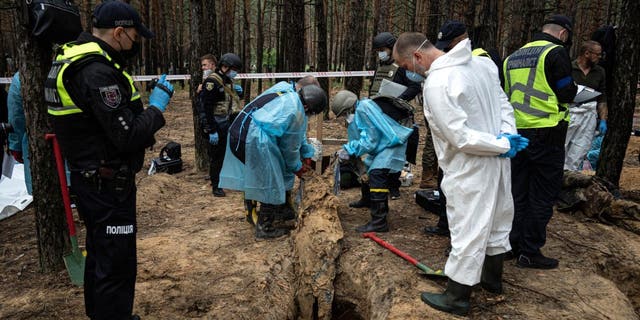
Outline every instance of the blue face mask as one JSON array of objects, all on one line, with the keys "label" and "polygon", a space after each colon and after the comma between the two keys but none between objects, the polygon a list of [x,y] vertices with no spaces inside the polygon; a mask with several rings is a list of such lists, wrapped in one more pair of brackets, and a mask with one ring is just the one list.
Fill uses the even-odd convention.
[{"label": "blue face mask", "polygon": [[386,51],[382,50],[384,51],[379,51],[378,54],[379,60],[384,62],[385,61],[389,60],[390,56],[389,55]]},{"label": "blue face mask", "polygon": [[406,76],[410,81],[420,83],[424,81],[425,79],[425,77],[417,73],[407,70],[406,71]]},{"label": "blue face mask", "polygon": [[238,72],[234,70],[230,70],[227,74],[227,75],[230,79],[234,79],[237,76]]}]

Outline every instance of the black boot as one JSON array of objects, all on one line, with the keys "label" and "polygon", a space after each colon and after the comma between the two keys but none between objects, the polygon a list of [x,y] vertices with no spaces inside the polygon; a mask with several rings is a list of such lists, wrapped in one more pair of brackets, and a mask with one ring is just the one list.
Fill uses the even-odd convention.
[{"label": "black boot", "polygon": [[487,291],[496,294],[500,294],[503,292],[502,279],[503,269],[503,265],[505,254],[500,254],[492,256],[485,256],[481,277],[481,287]]},{"label": "black boot", "polygon": [[349,207],[356,208],[366,208],[370,207],[370,187],[368,183],[362,183],[361,186],[361,197],[362,198],[357,201],[349,203]]},{"label": "black boot", "polygon": [[458,315],[464,316],[468,314],[470,309],[470,298],[472,287],[458,283],[450,279],[449,278],[446,290],[442,294],[438,294],[425,292],[421,293],[421,300],[433,308],[446,312]]},{"label": "black boot", "polygon": [[256,225],[256,238],[261,239],[275,238],[280,237],[289,233],[289,230],[275,228],[273,225],[277,209],[277,205],[261,203],[260,210],[258,214],[258,219]]},{"label": "black boot", "polygon": [[279,215],[275,217],[277,220],[281,220],[286,221],[293,220],[297,218],[297,216],[296,212],[294,208],[293,199],[291,195],[291,191],[286,191],[285,202],[284,204],[279,205],[278,210]]},{"label": "black boot", "polygon": [[370,210],[371,216],[371,221],[364,225],[357,227],[356,231],[361,233],[372,232],[389,232],[389,227],[387,222],[388,206],[388,194],[375,192],[371,196],[371,206]]}]

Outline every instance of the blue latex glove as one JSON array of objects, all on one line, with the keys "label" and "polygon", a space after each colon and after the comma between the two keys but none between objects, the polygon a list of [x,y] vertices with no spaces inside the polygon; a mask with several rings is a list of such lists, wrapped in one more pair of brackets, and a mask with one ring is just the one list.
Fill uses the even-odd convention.
[{"label": "blue latex glove", "polygon": [[516,153],[526,148],[528,145],[529,140],[527,138],[523,137],[518,134],[511,134],[505,133],[497,136],[498,139],[504,137],[508,139],[510,143],[510,150],[498,156],[501,157],[511,158],[515,157]]},{"label": "blue latex glove", "polygon": [[599,135],[605,135],[606,131],[607,131],[607,127],[606,120],[600,120],[599,123],[598,127]]},{"label": "blue latex glove", "polygon": [[155,107],[161,111],[164,112],[174,91],[173,87],[166,79],[166,74],[163,74],[158,81],[149,98],[150,105]]},{"label": "blue latex glove", "polygon": [[219,142],[219,136],[217,132],[215,133],[213,133],[209,134],[209,143],[213,145],[217,145]]},{"label": "blue latex glove", "polygon": [[242,96],[243,94],[243,88],[238,84],[234,84],[234,89],[238,95],[238,96]]}]

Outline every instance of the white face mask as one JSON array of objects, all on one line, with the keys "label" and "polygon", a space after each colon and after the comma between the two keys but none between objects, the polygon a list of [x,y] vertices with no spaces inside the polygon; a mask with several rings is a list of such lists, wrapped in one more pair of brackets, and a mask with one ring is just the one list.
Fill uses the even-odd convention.
[{"label": "white face mask", "polygon": [[352,123],[353,122],[355,117],[354,114],[350,114],[348,115],[347,115],[345,120],[346,120],[347,125]]},{"label": "white face mask", "polygon": [[228,77],[233,80],[236,76],[237,76],[238,72],[234,70],[230,70],[227,74]]},{"label": "white face mask", "polygon": [[204,70],[203,73],[203,79],[205,79],[210,76],[213,72],[213,70],[209,69],[208,70]]},{"label": "white face mask", "polygon": [[380,61],[386,61],[390,58],[388,53],[384,50],[378,52],[378,56]]}]

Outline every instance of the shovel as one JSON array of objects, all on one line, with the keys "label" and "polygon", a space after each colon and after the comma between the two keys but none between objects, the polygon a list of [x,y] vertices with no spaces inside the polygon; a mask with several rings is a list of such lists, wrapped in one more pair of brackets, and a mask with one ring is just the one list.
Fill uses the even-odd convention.
[{"label": "shovel", "polygon": [[83,286],[85,263],[85,257],[79,248],[75,226],[73,219],[71,206],[63,160],[58,142],[55,134],[46,134],[44,139],[52,141],[53,146],[53,150],[55,158],[64,206],[69,233],[70,240],[72,249],[70,253],[64,255],[63,259],[72,283],[73,284],[79,286]]},{"label": "shovel", "polygon": [[422,271],[427,275],[432,276],[443,277],[447,277],[441,269],[435,270],[418,261],[414,258],[396,248],[390,244],[381,239],[376,236],[375,232],[362,233],[363,238],[368,238],[374,241],[383,247],[389,250],[412,264]]}]

